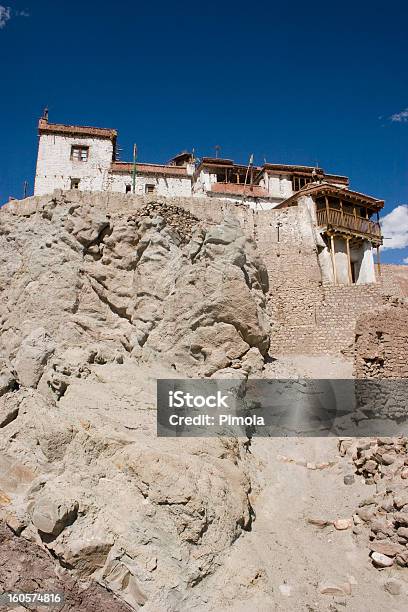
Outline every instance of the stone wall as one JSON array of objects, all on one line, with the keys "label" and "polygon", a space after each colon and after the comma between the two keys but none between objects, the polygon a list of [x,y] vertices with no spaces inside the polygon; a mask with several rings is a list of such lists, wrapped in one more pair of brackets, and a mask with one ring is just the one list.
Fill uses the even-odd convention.
[{"label": "stone wall", "polygon": [[318,253],[317,240],[308,206],[270,211],[263,213],[255,213],[256,225],[256,243],[268,270],[270,287],[269,302],[269,313],[273,324],[272,343],[272,352],[276,354],[283,353],[314,354],[325,353],[334,354],[345,350],[353,343],[355,322],[359,315],[386,302],[383,287],[377,284],[343,285],[335,286],[323,283]]},{"label": "stone wall", "polygon": [[267,307],[272,329],[271,355],[290,353],[305,354],[336,354],[350,348],[354,340],[355,323],[359,316],[386,303],[391,295],[398,295],[399,285],[394,274],[384,265],[380,283],[346,286],[335,286],[322,281],[322,270],[318,255],[318,237],[315,232],[310,209],[306,206],[302,206],[264,211],[256,211],[244,206],[214,198],[168,198],[155,195],[139,197],[130,194],[65,192],[59,192],[39,198],[35,197],[5,205],[18,214],[28,214],[35,210],[40,210],[45,202],[62,197],[73,203],[86,198],[87,202],[113,214],[121,211],[138,209],[150,202],[161,202],[178,206],[210,224],[219,224],[229,214],[237,216],[247,236],[253,239],[266,266],[269,278],[269,290]]}]

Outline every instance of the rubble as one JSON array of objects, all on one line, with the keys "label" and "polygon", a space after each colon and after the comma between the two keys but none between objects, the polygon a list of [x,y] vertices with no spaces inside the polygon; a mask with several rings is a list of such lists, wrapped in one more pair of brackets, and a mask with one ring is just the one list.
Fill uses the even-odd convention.
[{"label": "rubble", "polygon": [[[339,449],[342,456],[348,455],[356,467],[356,473],[362,476],[368,485],[376,485],[377,491],[374,495],[361,501],[353,521],[357,526],[361,522],[368,530],[368,537],[367,546],[372,552],[371,557],[376,567],[387,567],[397,564],[404,567],[408,565],[408,485],[402,477],[405,465],[408,460],[408,439],[404,437],[394,438],[380,437],[371,439],[339,440]],[[357,530],[358,536],[363,534],[362,530]]]}]

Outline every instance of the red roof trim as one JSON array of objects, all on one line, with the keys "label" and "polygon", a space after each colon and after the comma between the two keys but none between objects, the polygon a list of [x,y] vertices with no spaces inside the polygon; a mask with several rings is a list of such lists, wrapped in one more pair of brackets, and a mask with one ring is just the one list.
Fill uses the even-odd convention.
[{"label": "red roof trim", "polygon": [[[185,167],[175,166],[170,166],[158,164],[140,163],[136,163],[136,174],[150,174],[174,176],[190,178]],[[134,168],[133,163],[125,162],[113,162],[111,165],[111,172],[117,172],[132,173]]]},{"label": "red roof trim", "polygon": [[262,197],[267,198],[272,197],[268,193],[262,186],[258,185],[248,185],[233,183],[213,183],[211,186],[211,193],[234,195],[249,197]]},{"label": "red roof trim", "polygon": [[59,124],[51,124],[45,119],[40,119],[38,125],[39,134],[44,134],[48,133],[65,135],[82,136],[105,138],[115,141],[117,137],[117,130],[113,129],[87,126],[78,126]]}]

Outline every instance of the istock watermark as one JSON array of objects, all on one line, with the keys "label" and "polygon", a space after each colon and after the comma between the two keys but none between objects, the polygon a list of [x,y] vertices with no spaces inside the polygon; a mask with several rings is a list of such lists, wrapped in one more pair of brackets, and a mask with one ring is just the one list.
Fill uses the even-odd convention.
[{"label": "istock watermark", "polygon": [[181,408],[185,407],[190,408],[201,408],[205,407],[210,408],[224,408],[229,409],[229,405],[227,403],[228,395],[223,395],[221,391],[217,391],[216,395],[195,395],[191,393],[185,393],[182,391],[170,391],[168,392],[169,408]]},{"label": "istock watermark", "polygon": [[292,380],[288,379],[273,380],[261,379],[256,380],[194,379],[157,380],[157,435],[161,437],[203,437],[222,436],[251,438],[255,436],[385,436],[408,435],[408,379],[391,380],[317,379]]}]

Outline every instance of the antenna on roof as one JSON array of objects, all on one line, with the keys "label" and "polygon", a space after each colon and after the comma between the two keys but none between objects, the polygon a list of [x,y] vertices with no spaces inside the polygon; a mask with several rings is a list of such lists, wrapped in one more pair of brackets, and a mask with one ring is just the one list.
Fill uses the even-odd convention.
[{"label": "antenna on roof", "polygon": [[218,160],[219,156],[219,153],[221,149],[220,145],[215,145],[215,156]]},{"label": "antenna on roof", "polygon": [[249,172],[251,169],[251,181],[250,186],[251,184],[251,189],[252,191],[253,177],[253,169],[254,159],[254,155],[253,152],[250,156],[248,166],[246,172],[244,184],[243,195],[245,198],[245,194],[248,177]]},{"label": "antenna on roof", "polygon": [[132,193],[135,194],[136,188],[136,166],[137,154],[138,152],[136,142],[133,146],[133,161],[132,180]]}]

